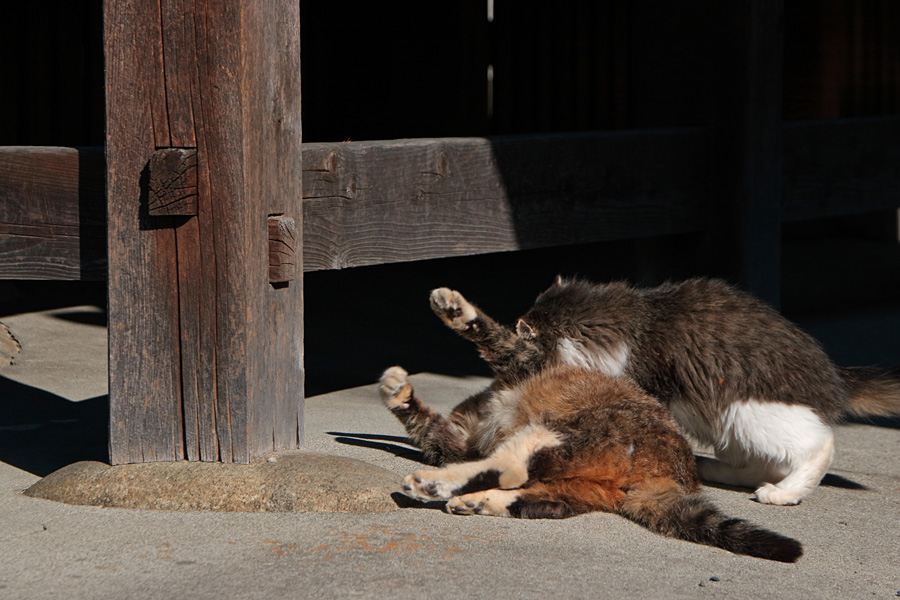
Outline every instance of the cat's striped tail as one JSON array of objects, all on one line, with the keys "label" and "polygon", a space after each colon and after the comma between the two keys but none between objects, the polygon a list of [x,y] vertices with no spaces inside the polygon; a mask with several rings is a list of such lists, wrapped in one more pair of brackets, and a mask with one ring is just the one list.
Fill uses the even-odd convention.
[{"label": "cat's striped tail", "polygon": [[849,402],[845,412],[850,416],[864,417],[883,416],[900,416],[900,366],[889,369],[881,369],[860,367],[842,368],[838,370],[849,390]]},{"label": "cat's striped tail", "polygon": [[668,495],[640,494],[627,499],[622,507],[623,515],[657,533],[692,542],[721,548],[731,552],[770,560],[791,563],[795,562],[802,556],[803,550],[799,541],[759,527],[742,519],[731,518],[721,513],[718,508],[701,494],[673,497]]}]

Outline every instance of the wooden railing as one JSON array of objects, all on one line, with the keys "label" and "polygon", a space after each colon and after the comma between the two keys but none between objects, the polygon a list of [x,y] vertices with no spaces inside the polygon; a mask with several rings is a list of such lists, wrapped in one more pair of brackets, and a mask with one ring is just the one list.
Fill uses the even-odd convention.
[{"label": "wooden railing", "polygon": [[[703,231],[716,207],[710,192],[710,150],[705,130],[699,128],[490,138],[458,138],[307,144],[303,145],[303,270],[311,271],[608,240]],[[0,149],[0,277],[11,279],[104,279],[106,268],[105,160],[101,148],[4,147]],[[784,126],[781,220],[790,221],[900,208],[900,117],[799,122]]]}]

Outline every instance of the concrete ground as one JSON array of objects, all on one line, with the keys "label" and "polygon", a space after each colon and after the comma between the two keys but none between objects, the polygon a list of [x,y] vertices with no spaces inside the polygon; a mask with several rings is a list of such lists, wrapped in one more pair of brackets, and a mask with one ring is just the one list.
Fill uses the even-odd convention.
[{"label": "concrete ground", "polygon": [[[0,367],[0,598],[22,599],[159,598],[347,598],[352,597],[633,598],[892,598],[900,594],[900,420],[883,419],[872,424],[850,423],[837,427],[837,456],[822,486],[798,507],[770,507],[750,501],[747,491],[708,488],[708,494],[724,511],[803,541],[806,554],[796,565],[776,564],[657,536],[615,515],[593,514],[557,522],[451,516],[432,506],[375,514],[319,513],[241,513],[149,511],[73,506],[25,497],[21,491],[50,472],[74,461],[105,458],[105,318],[94,288],[71,284],[72,293],[37,284],[6,288],[22,301],[0,305],[0,318],[23,345],[13,364]],[[306,276],[307,342],[306,450],[356,458],[403,475],[419,467],[417,452],[406,444],[402,427],[382,406],[371,383],[385,366],[402,363],[412,374],[419,396],[444,411],[486,383],[485,372],[468,344],[444,330],[427,308],[427,290],[437,285],[453,285],[505,321],[522,312],[555,271],[583,273],[597,279],[632,275],[627,244],[593,247],[588,266],[575,251],[464,259]],[[819,338],[841,364],[900,363],[900,247],[849,240],[843,245],[812,240],[786,249],[784,311]]]}]

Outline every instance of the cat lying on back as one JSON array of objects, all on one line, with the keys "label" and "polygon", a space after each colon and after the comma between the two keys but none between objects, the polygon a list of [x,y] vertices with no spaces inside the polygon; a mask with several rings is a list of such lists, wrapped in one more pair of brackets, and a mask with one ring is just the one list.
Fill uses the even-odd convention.
[{"label": "cat lying on back", "polygon": [[[800,542],[724,515],[699,493],[699,484],[692,450],[666,409],[627,378],[607,375],[597,370],[543,361],[524,372],[512,361],[491,361],[497,377],[489,388],[465,400],[446,418],[427,407],[416,397],[403,369],[394,366],[383,374],[380,389],[383,401],[405,426],[413,443],[421,448],[427,461],[444,468],[418,471],[403,480],[404,493],[420,500],[448,499],[447,508],[452,513],[538,518],[562,518],[592,511],[616,512],[658,533],[735,552],[783,562],[794,562],[803,554]],[[485,317],[455,292],[437,289],[432,297],[435,310],[450,326],[462,331],[474,322],[485,323]],[[484,355],[496,350],[494,335],[473,337]]]},{"label": "cat lying on back", "polygon": [[684,432],[713,447],[717,459],[704,459],[699,465],[702,480],[756,489],[755,498],[762,503],[794,505],[819,484],[831,461],[834,448],[832,425],[846,414],[861,416],[900,414],[900,368],[882,373],[835,367],[816,341],[769,307],[720,281],[696,279],[640,290],[619,282],[597,285],[579,280],[557,280],[518,322],[514,332],[499,325],[455,292],[442,288],[431,293],[432,306],[449,326],[478,345],[481,354],[504,381],[516,382],[551,365],[568,364],[615,376],[624,374],[667,406]]}]

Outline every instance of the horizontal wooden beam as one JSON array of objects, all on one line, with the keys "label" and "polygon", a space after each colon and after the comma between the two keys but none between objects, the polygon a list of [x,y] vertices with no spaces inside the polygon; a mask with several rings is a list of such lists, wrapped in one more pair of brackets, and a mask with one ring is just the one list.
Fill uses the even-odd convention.
[{"label": "horizontal wooden beam", "polygon": [[699,229],[706,193],[706,143],[704,131],[696,130],[597,133],[531,137],[424,139],[340,144],[304,144],[304,263],[307,270],[330,269],[684,232]]},{"label": "horizontal wooden beam", "polygon": [[[482,138],[424,139],[303,145],[304,184],[303,263],[309,271],[694,231],[705,227],[703,213],[710,202],[708,140],[702,128]],[[101,279],[105,277],[105,159],[100,148],[0,147],[0,279]],[[789,221],[900,208],[900,117],[787,123],[784,132],[784,181],[782,218]]]},{"label": "horizontal wooden beam", "polygon": [[102,279],[106,277],[106,230],[105,161],[102,148],[12,147],[0,147],[0,279],[55,279],[59,280]]}]

